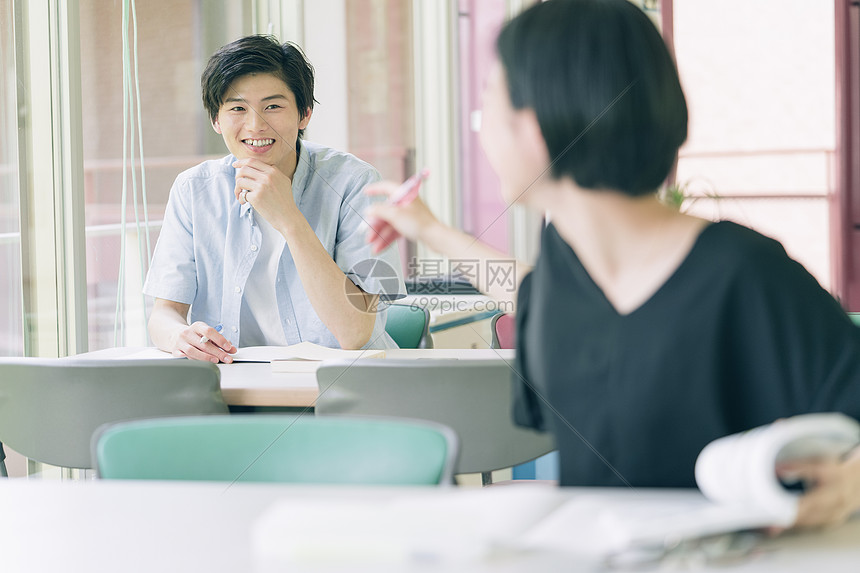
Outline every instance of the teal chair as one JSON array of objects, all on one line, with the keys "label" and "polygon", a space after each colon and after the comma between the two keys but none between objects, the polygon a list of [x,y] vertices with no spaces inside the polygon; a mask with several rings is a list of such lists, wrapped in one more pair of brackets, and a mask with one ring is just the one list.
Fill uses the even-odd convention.
[{"label": "teal chair", "polygon": [[385,330],[397,344],[401,348],[433,348],[433,343],[428,331],[430,318],[427,309],[411,305],[403,305],[391,304],[387,310]]},{"label": "teal chair", "polygon": [[280,415],[235,415],[154,419],[104,425],[93,438],[93,461],[100,477],[107,479],[182,480],[233,482],[259,482],[378,485],[428,485],[452,483],[458,446],[456,435],[448,427],[423,421],[389,418],[330,417],[321,418]]},{"label": "teal chair", "polygon": [[848,314],[851,319],[854,323],[855,325],[860,326],[860,312],[849,312]]}]

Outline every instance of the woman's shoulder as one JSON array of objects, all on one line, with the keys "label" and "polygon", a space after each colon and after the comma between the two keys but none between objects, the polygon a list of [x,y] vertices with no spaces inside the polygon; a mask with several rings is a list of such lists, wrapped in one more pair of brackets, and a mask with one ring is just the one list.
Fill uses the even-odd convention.
[{"label": "woman's shoulder", "polygon": [[775,264],[797,264],[789,256],[781,243],[775,239],[743,225],[731,221],[723,220],[711,223],[703,229],[697,241],[696,246],[692,253],[726,269],[738,266],[747,268],[762,265],[771,266]]},{"label": "woman's shoulder", "polygon": [[700,260],[723,273],[736,277],[743,284],[751,286],[756,284],[770,291],[789,290],[809,292],[823,289],[815,277],[799,262],[790,256],[782,244],[775,239],[743,225],[729,221],[721,221],[710,224],[703,232],[700,241],[702,247],[698,253]]},{"label": "woman's shoulder", "polygon": [[754,249],[756,253],[760,251],[785,251],[779,241],[741,224],[727,220],[721,220],[710,223],[703,228],[700,240],[709,246],[726,248],[731,247],[745,247]]}]

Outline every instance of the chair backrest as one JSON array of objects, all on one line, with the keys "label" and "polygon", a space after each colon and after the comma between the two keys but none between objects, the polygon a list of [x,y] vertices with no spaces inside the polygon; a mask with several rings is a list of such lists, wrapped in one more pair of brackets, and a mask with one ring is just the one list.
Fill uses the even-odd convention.
[{"label": "chair backrest", "polygon": [[387,309],[385,330],[397,344],[401,348],[433,348],[432,339],[428,333],[430,319],[429,312],[426,308],[410,305],[391,304]]},{"label": "chair backrest", "polygon": [[426,422],[387,418],[327,417],[280,415],[260,415],[256,414],[144,420],[103,426],[93,439],[93,458],[100,477],[110,479],[143,479],[337,484],[386,485],[430,485],[451,483],[453,466],[457,451],[457,437],[450,429]]},{"label": "chair backrest", "polygon": [[90,442],[93,432],[103,423],[151,417],[228,413],[228,409],[221,395],[219,369],[215,364],[185,360],[127,360],[23,359],[0,359],[0,441],[28,458],[53,465],[71,468],[91,468]]},{"label": "chair backrest", "polygon": [[504,360],[423,360],[367,359],[352,364],[345,362],[325,363],[316,371],[320,393],[314,410],[319,417],[331,414],[352,414],[406,417],[433,421],[452,428],[460,439],[460,453],[454,473],[483,473],[516,465],[536,458],[554,449],[551,436],[514,425],[512,418],[512,370]]},{"label": "chair backrest", "polygon": [[491,329],[492,335],[491,348],[502,349],[515,349],[516,329],[515,317],[510,314],[503,313],[493,316],[491,323]]}]

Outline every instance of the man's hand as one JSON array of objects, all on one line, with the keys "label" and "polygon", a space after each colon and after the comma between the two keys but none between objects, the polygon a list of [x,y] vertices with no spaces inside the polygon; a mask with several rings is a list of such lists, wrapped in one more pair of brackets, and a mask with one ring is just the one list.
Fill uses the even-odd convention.
[{"label": "man's hand", "polygon": [[230,341],[214,328],[202,321],[198,321],[178,332],[176,341],[172,353],[175,357],[187,357],[191,359],[217,363],[221,362],[228,363],[232,362],[231,354],[237,351]]},{"label": "man's hand", "polygon": [[170,353],[174,356],[216,363],[221,362],[232,363],[231,354],[236,352],[236,348],[219,331],[200,320],[189,326],[186,321],[190,307],[188,304],[157,298],[153,307],[149,322],[149,332],[153,342],[159,349]]},{"label": "man's hand", "polygon": [[282,231],[290,226],[291,222],[302,216],[295,203],[293,196],[291,179],[276,167],[267,164],[257,159],[251,158],[239,159],[232,164],[236,171],[236,184],[233,192],[240,203],[249,202],[255,210],[275,228]]}]

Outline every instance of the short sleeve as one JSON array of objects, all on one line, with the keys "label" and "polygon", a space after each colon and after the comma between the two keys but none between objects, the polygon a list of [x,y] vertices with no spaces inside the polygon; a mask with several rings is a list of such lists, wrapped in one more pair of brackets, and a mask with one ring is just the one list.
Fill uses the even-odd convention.
[{"label": "short sleeve", "polygon": [[854,417],[860,416],[860,330],[853,324],[839,304],[802,265],[789,257],[780,244],[769,239],[756,247],[755,255],[747,258],[741,271],[746,280],[737,283],[740,287],[733,292],[731,306],[734,310],[731,332],[738,334],[731,340],[737,360],[733,366],[738,374],[744,373],[750,382],[756,381],[757,394],[749,396],[759,405],[748,404],[749,411],[765,410],[764,404],[779,404],[783,413],[798,413],[824,411],[838,411]]},{"label": "short sleeve", "polygon": [[197,280],[194,250],[192,213],[187,203],[189,194],[186,182],[177,178],[170,192],[160,233],[153,255],[151,265],[143,289],[144,294],[163,299],[191,305],[194,300],[197,290]]},{"label": "short sleeve", "polygon": [[540,399],[528,376],[529,343],[530,341],[527,326],[529,318],[529,301],[531,294],[531,287],[532,273],[523,277],[518,292],[516,322],[516,332],[517,348],[514,369],[512,376],[513,404],[513,420],[517,425],[534,429],[543,432],[547,431]]},{"label": "short sleeve", "polygon": [[371,248],[366,239],[367,226],[365,212],[372,203],[384,199],[371,197],[362,192],[365,186],[381,179],[376,169],[369,168],[360,175],[353,179],[342,200],[334,258],[336,263],[356,285],[369,294],[379,294],[384,301],[390,301],[405,297],[406,291],[398,247],[394,244],[378,254],[373,254]]}]

